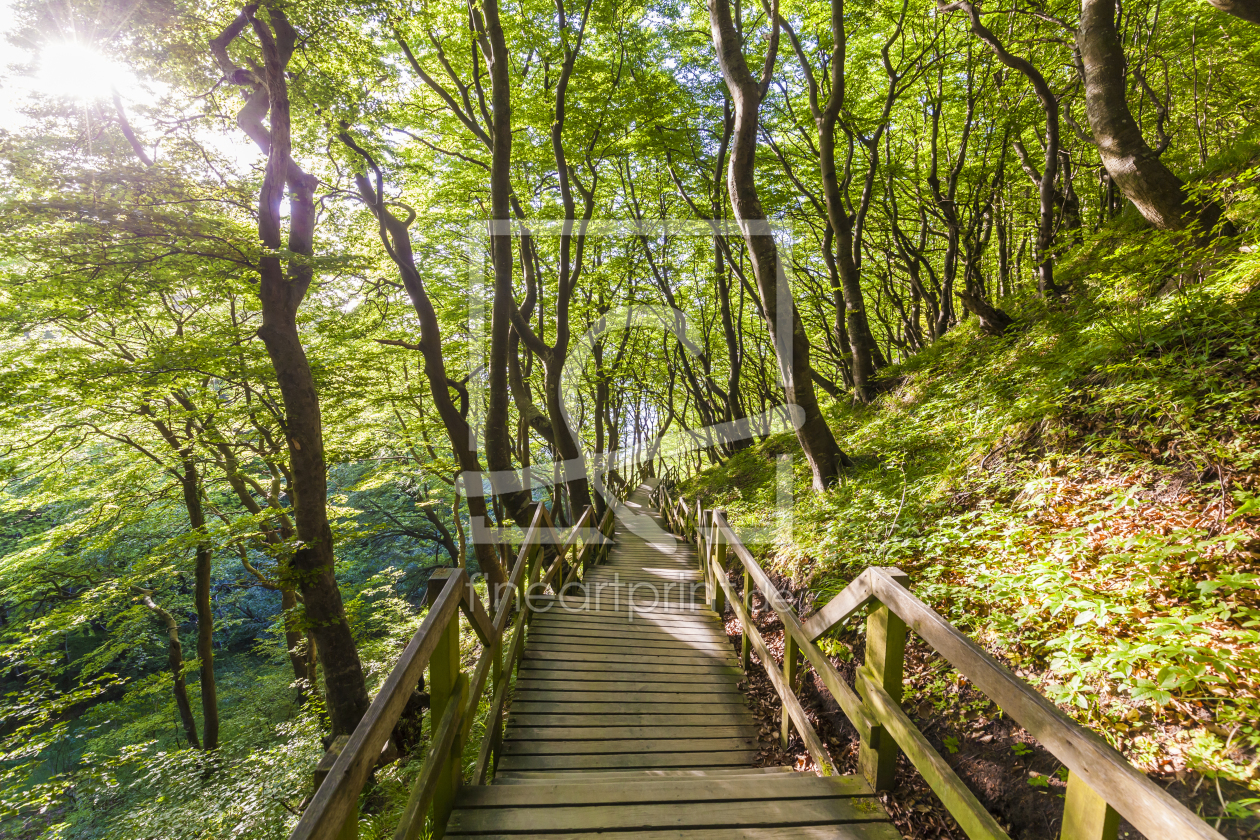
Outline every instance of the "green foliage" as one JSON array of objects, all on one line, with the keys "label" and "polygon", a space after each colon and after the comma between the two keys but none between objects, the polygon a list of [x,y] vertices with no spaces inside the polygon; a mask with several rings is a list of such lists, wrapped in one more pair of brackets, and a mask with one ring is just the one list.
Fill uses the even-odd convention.
[{"label": "green foliage", "polygon": [[[896,565],[909,573],[913,590],[1083,722],[1091,724],[1141,766],[1154,771],[1173,755],[1174,764],[1260,790],[1253,757],[1260,753],[1260,577],[1255,475],[1260,444],[1260,371],[1255,362],[1260,345],[1260,263],[1253,253],[1189,250],[1179,238],[1148,233],[1105,250],[1088,242],[1074,259],[1079,291],[1060,308],[1028,303],[1026,330],[999,340],[961,329],[885,374],[899,385],[871,408],[833,405],[833,420],[857,465],[833,493],[811,494],[799,469],[792,530],[767,549],[773,565],[826,600],[868,565]],[[736,527],[756,525],[774,500],[772,448],[786,437],[743,452],[685,482],[683,492],[725,509]],[[907,702],[926,702],[944,716],[963,716],[951,670],[930,668],[907,691]],[[1168,738],[1150,719],[1181,727],[1189,741]],[[1225,805],[1227,819],[1250,815],[1238,800]]]}]

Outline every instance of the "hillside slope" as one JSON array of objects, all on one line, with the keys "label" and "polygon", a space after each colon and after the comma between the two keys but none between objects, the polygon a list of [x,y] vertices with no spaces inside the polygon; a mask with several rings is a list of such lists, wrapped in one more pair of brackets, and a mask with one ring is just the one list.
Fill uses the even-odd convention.
[{"label": "hillside slope", "polygon": [[[795,454],[793,522],[760,549],[772,566],[820,605],[868,565],[895,565],[909,573],[913,590],[1082,722],[1092,726],[1138,765],[1230,835],[1247,837],[1260,828],[1260,423],[1260,255],[1235,243],[1203,252],[1155,232],[1111,229],[1088,241],[1063,268],[1075,288],[1064,304],[1006,302],[1021,320],[1006,338],[988,338],[966,323],[932,347],[885,374],[889,389],[872,407],[832,406],[832,425],[857,464],[835,491],[815,495],[792,436],[775,436],[680,484],[685,497],[725,509],[736,528],[771,522],[779,456]],[[1058,836],[1037,796],[1063,795],[1055,763],[940,660],[918,646],[908,656],[906,706],[1018,836]],[[838,664],[861,655],[856,621],[827,644]]]}]

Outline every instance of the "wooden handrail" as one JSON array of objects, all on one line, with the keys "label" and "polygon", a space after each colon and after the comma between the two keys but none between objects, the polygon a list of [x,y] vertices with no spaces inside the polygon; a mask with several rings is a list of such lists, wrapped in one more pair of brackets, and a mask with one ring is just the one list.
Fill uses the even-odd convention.
[{"label": "wooden handrail", "polygon": [[[521,608],[513,612],[518,599],[529,585],[551,586],[557,591],[585,576],[586,569],[606,557],[613,526],[615,504],[610,504],[597,526],[592,508],[586,508],[566,538],[561,540],[548,509],[539,503],[518,551],[506,584],[498,594],[492,618],[486,611],[465,569],[438,569],[430,580],[430,609],[355,731],[326,755],[317,769],[317,786],[289,840],[330,840],[353,835],[359,794],[388,741],[392,731],[427,665],[434,671],[430,680],[431,708],[442,713],[432,729],[433,737],[394,838],[412,840],[421,833],[432,805],[436,838],[441,836],[461,777],[460,756],[487,683],[493,683],[491,704],[471,783],[483,785],[491,773],[503,735],[503,717],[511,676],[522,652],[526,624],[532,607],[528,598],[520,597]],[[484,648],[471,677],[460,673],[458,643],[461,613]],[[547,542],[557,545],[555,556],[545,574],[541,568]],[[512,634],[504,661],[504,638],[514,615]],[[561,574],[567,556],[571,554],[572,572]],[[623,498],[627,485],[622,481],[617,495]]]},{"label": "wooden handrail", "polygon": [[[1223,840],[1223,836],[1131,765],[1105,741],[1063,714],[1054,704],[983,651],[973,641],[908,591],[906,575],[894,568],[869,567],[811,617],[803,622],[737,536],[720,510],[693,509],[661,484],[652,495],[670,527],[684,537],[694,532],[714,609],[724,610],[723,599],[731,604],[744,632],[745,668],[749,643],[755,649],[784,705],[786,717],[798,731],[823,775],[831,773],[830,761],[800,708],[793,683],[796,650],[803,654],[859,733],[861,769],[877,790],[888,788],[899,746],[970,838],[1008,838],[1004,831],[901,709],[901,660],[906,629],[913,630],[1070,769],[1062,840],[1113,840],[1119,814],[1151,840]],[[857,692],[850,688],[815,643],[821,636],[868,605],[867,660],[857,673]],[[748,613],[752,588],[760,590],[785,627],[783,672],[777,669]],[[733,554],[744,570],[744,593],[739,598],[727,578],[727,559]]]},{"label": "wooden handrail", "polygon": [[290,836],[290,840],[334,840],[350,814],[366,779],[389,738],[391,732],[439,642],[440,630],[446,627],[457,614],[467,590],[462,584],[469,579],[462,568],[450,581],[401,655],[397,664],[313,797]]}]

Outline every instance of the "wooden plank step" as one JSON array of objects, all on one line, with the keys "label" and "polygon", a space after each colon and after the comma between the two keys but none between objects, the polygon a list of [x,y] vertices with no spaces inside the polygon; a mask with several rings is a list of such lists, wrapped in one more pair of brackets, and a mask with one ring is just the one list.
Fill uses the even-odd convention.
[{"label": "wooden plank step", "polygon": [[544,629],[554,632],[580,632],[594,631],[611,634],[624,634],[636,637],[703,638],[728,639],[722,623],[709,619],[688,624],[671,624],[667,626],[641,620],[632,622],[621,616],[614,618],[599,615],[555,613],[536,615],[529,624],[531,629]]},{"label": "wooden plank step", "polygon": [[[652,674],[647,676],[636,674],[610,674],[605,671],[558,671],[543,676],[531,672],[517,678],[517,690],[534,689],[547,689],[557,683],[569,685],[586,685],[603,689],[661,691],[660,686],[667,685],[676,687],[680,684],[699,686],[720,685],[730,689],[731,679],[729,674],[688,674],[686,680],[678,680],[678,674]],[[631,686],[653,686],[653,688],[631,689]]]},{"label": "wooden plank step", "polygon": [[[567,690],[590,691],[619,691],[630,693],[641,691],[655,692],[680,687],[677,679],[649,680],[628,678],[597,679],[593,678],[579,679],[557,677],[542,679],[519,680],[516,687],[518,695],[522,692],[540,690],[546,691]],[[730,688],[730,681],[724,674],[714,679],[703,680],[693,677],[689,678],[685,684],[699,690],[710,691]]]},{"label": "wooden plank step", "polygon": [[555,612],[536,615],[529,623],[529,629],[542,628],[558,632],[576,632],[589,631],[638,633],[645,636],[667,636],[677,640],[692,636],[708,638],[715,637],[723,640],[727,639],[726,626],[711,616],[703,616],[692,622],[647,622],[639,612],[635,612],[635,621],[630,621],[629,612],[624,615],[608,616],[582,612]]},{"label": "wooden plank step", "polygon": [[[887,822],[862,822],[845,824],[784,827],[746,827],[711,829],[694,829],[636,830],[625,835],[634,840],[904,840],[893,825]],[[604,840],[619,835],[608,832],[570,832],[566,831],[538,833],[530,831],[525,833],[503,834],[496,833],[458,834],[447,833],[453,837],[476,837],[482,840]]]},{"label": "wooden plank step", "polygon": [[[685,671],[679,672],[646,671],[639,667],[639,663],[631,663],[624,667],[593,670],[581,670],[564,667],[564,663],[550,663],[553,667],[543,668],[527,668],[518,673],[518,686],[526,680],[534,682],[645,682],[678,686],[684,684],[718,684],[730,686],[741,677],[730,671],[731,666],[718,666],[711,668],[702,668],[687,666]],[[532,660],[528,664],[532,665],[547,664],[538,660]],[[601,663],[581,663],[586,664],[605,664]]]},{"label": "wooden plank step", "polygon": [[[649,612],[636,608],[632,617],[625,604],[619,609],[604,607],[597,609],[587,609],[579,606],[582,602],[577,600],[567,601],[562,605],[553,598],[544,599],[540,597],[534,599],[534,603],[547,608],[540,611],[538,615],[579,615],[585,617],[596,617],[633,624],[637,622],[642,622],[649,626],[654,623],[664,626],[686,625],[697,626],[713,626],[720,623],[717,615],[713,610],[703,609],[687,610],[683,612],[673,611]],[[543,603],[544,600],[552,602],[549,606]]]},{"label": "wooden plank step", "polygon": [[516,698],[511,707],[511,714],[569,714],[581,712],[589,714],[651,714],[744,713],[749,712],[747,702],[743,694],[724,696],[715,700],[711,695],[701,695],[708,699],[694,700],[694,695],[654,695],[612,701],[605,699],[577,699],[567,702],[563,700],[547,698],[546,694],[542,696]]},{"label": "wooden plank step", "polygon": [[576,660],[591,662],[634,662],[649,663],[665,661],[705,664],[715,662],[730,664],[737,661],[733,653],[729,656],[715,654],[705,655],[700,653],[684,656],[663,652],[653,655],[648,648],[643,653],[597,652],[577,649],[569,650],[552,650],[544,649],[534,650],[527,646],[523,655],[525,660],[557,662]]},{"label": "wooden plank step", "polygon": [[681,752],[699,753],[710,752],[729,752],[743,750],[756,750],[758,746],[756,737],[735,738],[665,739],[578,740],[532,740],[504,741],[502,756],[547,755],[580,756],[590,755],[675,754]]},{"label": "wooden plank step", "polygon": [[634,639],[628,636],[617,640],[615,636],[587,636],[580,633],[529,633],[529,646],[535,649],[572,649],[576,647],[586,650],[664,651],[686,655],[690,651],[699,654],[735,652],[735,646],[726,640],[686,639],[671,639],[667,636],[648,639]]},{"label": "wooden plank step", "polygon": [[682,690],[671,692],[659,691],[642,691],[629,695],[625,691],[569,690],[552,691],[532,689],[517,692],[515,706],[520,702],[543,703],[577,703],[581,702],[612,703],[616,699],[631,700],[638,704],[675,704],[686,705],[718,703],[724,705],[743,705],[744,695],[733,688],[728,689],[716,688],[712,690],[698,688],[694,691]]},{"label": "wooden plank step", "polygon": [[[664,779],[660,776],[639,777],[635,784],[626,784],[629,774],[617,774],[622,778],[592,780],[581,783],[553,778],[528,791],[490,786],[466,786],[458,795],[456,807],[460,809],[483,808],[648,803],[741,801],[851,797],[869,797],[873,793],[865,779],[856,775],[821,777],[806,773],[795,773],[784,767],[769,773],[732,773],[728,771],[682,771],[679,777]],[[680,778],[690,783],[679,785]]]},{"label": "wooden plank step", "polygon": [[669,739],[681,741],[714,738],[728,738],[757,739],[760,728],[752,723],[742,725],[701,725],[679,726],[666,724],[634,726],[540,727],[514,725],[507,730],[505,739],[512,741],[535,741],[539,740],[560,741]]},{"label": "wooden plank step", "polygon": [[675,643],[657,642],[649,644],[604,644],[578,639],[560,641],[546,639],[535,641],[527,647],[535,653],[542,651],[562,653],[578,652],[615,655],[662,656],[693,659],[736,660],[735,654],[731,645],[698,646]]},{"label": "wooden plank step", "polygon": [[573,674],[580,678],[587,673],[632,674],[663,676],[672,675],[672,679],[678,679],[679,675],[692,674],[702,675],[725,674],[733,680],[742,679],[743,674],[738,665],[726,665],[716,662],[701,665],[668,663],[608,663],[577,661],[556,663],[554,662],[523,660],[518,675],[522,677],[528,674],[544,678],[555,673]]},{"label": "wooden plank step", "polygon": [[540,808],[461,809],[452,813],[447,833],[574,832],[633,830],[637,831],[764,827],[771,828],[886,821],[888,817],[874,797],[836,797],[827,799],[796,799],[723,802],[720,808],[695,807],[693,802],[669,803],[631,803],[610,807],[561,806]]},{"label": "wooden plank step", "polygon": [[546,638],[602,640],[607,639],[640,643],[650,643],[654,641],[713,644],[732,646],[731,639],[716,628],[682,628],[672,631],[621,624],[612,626],[596,622],[564,621],[536,621],[530,626],[529,638],[534,639]]},{"label": "wooden plank step", "polygon": [[520,771],[497,773],[494,780],[494,785],[519,784],[603,784],[611,781],[640,783],[669,779],[671,785],[686,782],[749,776],[764,777],[795,773],[794,768],[783,766],[765,767],[719,767],[703,769],[683,769],[661,768],[641,770],[531,771]]},{"label": "wooden plank step", "polygon": [[674,727],[711,726],[716,721],[725,721],[724,726],[733,722],[738,725],[755,725],[755,719],[746,708],[740,713],[730,711],[717,715],[705,713],[699,714],[599,714],[595,715],[565,714],[516,714],[509,717],[508,726],[524,729],[540,727],[582,728],[631,727]]},{"label": "wooden plank step", "polygon": [[696,753],[671,752],[659,753],[597,755],[503,755],[498,766],[502,770],[588,769],[596,768],[645,769],[663,767],[682,767],[699,768],[749,765],[756,759],[757,750],[739,750],[735,751],[704,751]]}]

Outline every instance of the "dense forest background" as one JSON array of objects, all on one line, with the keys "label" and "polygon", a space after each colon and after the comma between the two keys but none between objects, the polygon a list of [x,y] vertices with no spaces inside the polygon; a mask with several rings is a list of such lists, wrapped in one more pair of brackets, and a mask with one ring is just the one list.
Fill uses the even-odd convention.
[{"label": "dense forest background", "polygon": [[[285,837],[328,735],[350,731],[424,612],[424,584],[434,567],[465,564],[493,585],[504,573],[483,529],[527,522],[532,502],[556,505],[562,518],[601,504],[599,464],[628,459],[752,527],[767,522],[789,462],[795,514],[756,548],[809,600],[837,591],[865,565],[899,565],[917,593],[1230,836],[1252,836],[1260,809],[1260,121],[1260,9],[1253,0],[1050,0],[683,2],[278,2],[235,6],[167,0],[12,0],[3,7],[0,186],[0,837]],[[1000,713],[928,657],[911,662],[907,707],[950,755],[981,757],[1013,771],[1017,790],[986,788],[985,803],[1031,838],[1063,779],[1025,743],[986,729]],[[420,763],[382,769],[360,830],[373,837]],[[860,650],[855,630],[827,642],[837,662]],[[626,312],[682,312],[672,330]],[[502,477],[535,466],[523,484]]]}]

